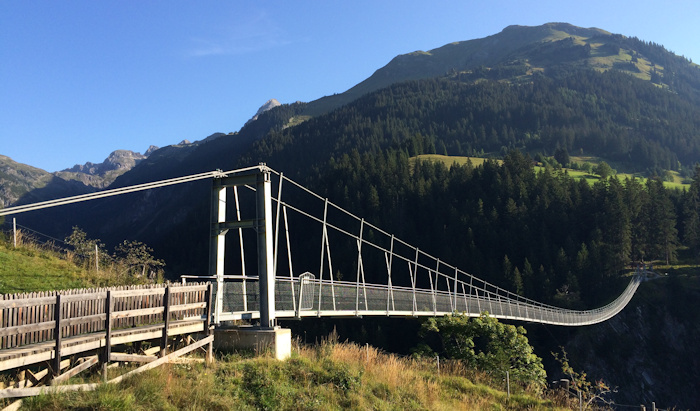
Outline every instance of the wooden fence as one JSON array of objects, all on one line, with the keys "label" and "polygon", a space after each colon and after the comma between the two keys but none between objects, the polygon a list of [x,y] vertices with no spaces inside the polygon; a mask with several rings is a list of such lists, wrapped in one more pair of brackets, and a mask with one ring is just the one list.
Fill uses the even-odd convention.
[{"label": "wooden fence", "polygon": [[28,356],[42,350],[32,348],[54,343],[50,357],[59,365],[62,348],[81,340],[80,336],[88,337],[98,335],[100,339],[99,346],[110,349],[110,337],[114,334],[123,335],[129,331],[149,328],[162,330],[163,346],[166,342],[171,324],[190,322],[199,323],[203,332],[210,329],[212,290],[210,284],[162,285],[132,286],[97,289],[86,289],[5,295],[0,296],[0,369],[8,369],[14,364],[25,365],[34,361],[28,359],[12,362],[2,361],[6,358]]}]

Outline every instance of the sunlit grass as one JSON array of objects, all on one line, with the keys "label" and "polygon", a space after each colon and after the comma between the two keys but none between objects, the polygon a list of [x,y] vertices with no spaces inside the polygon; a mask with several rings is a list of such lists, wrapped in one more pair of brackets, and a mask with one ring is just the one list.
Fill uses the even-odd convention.
[{"label": "sunlit grass", "polygon": [[169,364],[144,373],[115,385],[104,385],[94,392],[76,392],[25,399],[24,408],[31,410],[95,409],[140,410],[219,410],[276,409],[328,410],[355,409],[401,410],[408,409],[455,410],[496,409],[507,410],[561,409],[566,401],[543,397],[515,386],[510,397],[501,386],[502,381],[495,381],[486,374],[469,369],[459,362],[443,361],[439,371],[433,359],[416,359],[388,354],[373,347],[347,343],[338,343],[331,338],[312,346],[295,344],[292,358],[280,362],[268,356],[251,357],[243,355],[218,353],[216,362],[208,367],[202,363],[182,364]]},{"label": "sunlit grass", "polygon": [[[428,161],[441,162],[447,166],[447,167],[451,167],[453,164],[457,164],[461,166],[466,165],[470,160],[474,167],[481,166],[485,161],[489,160],[487,158],[477,157],[455,156],[449,156],[434,154],[423,154],[411,158],[410,160],[412,165],[416,161]],[[497,162],[498,164],[502,164],[502,160],[492,160]]]},{"label": "sunlit grass", "polygon": [[[470,162],[475,167],[479,166],[490,159],[479,157],[449,156],[434,154],[426,154],[413,157],[410,160],[411,167],[417,161],[427,161],[440,162],[449,168],[454,164],[462,166]],[[591,185],[600,180],[600,176],[593,173],[578,169],[568,168],[561,168],[561,171],[576,179],[584,179]],[[675,171],[669,171],[673,177],[673,181],[663,181],[664,187],[674,189],[686,189],[691,185],[684,183],[682,177]],[[590,156],[571,156],[571,161],[580,165],[587,163],[594,169],[602,159]],[[625,179],[635,179],[639,180],[641,184],[645,184],[647,179],[638,173],[636,174],[619,172],[615,174],[615,178],[621,181]],[[534,171],[540,172],[544,170],[543,166],[534,165]],[[502,160],[490,160],[502,165]]]},{"label": "sunlit grass", "polygon": [[133,284],[136,279],[110,267],[101,267],[99,271],[87,266],[80,264],[68,253],[55,251],[48,246],[34,243],[31,239],[22,237],[21,230],[16,248],[12,242],[0,240],[0,294],[5,294],[93,287]]}]

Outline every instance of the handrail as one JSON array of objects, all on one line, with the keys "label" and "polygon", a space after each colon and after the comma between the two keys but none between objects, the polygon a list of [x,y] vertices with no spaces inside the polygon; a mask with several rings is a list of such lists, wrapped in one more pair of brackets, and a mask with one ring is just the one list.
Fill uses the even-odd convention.
[{"label": "handrail", "polygon": [[[441,316],[459,312],[469,316],[480,316],[484,310],[495,318],[565,326],[578,326],[591,325],[607,320],[624,309],[633,296],[642,280],[642,275],[635,275],[622,293],[613,301],[601,307],[588,310],[575,310],[530,304],[490,292],[474,295],[460,290],[457,294],[458,306],[455,311],[452,306],[455,294],[444,290],[416,289],[404,286],[391,286],[380,284],[365,284],[347,281],[333,281],[335,298],[331,291],[331,280],[305,277],[305,286],[312,287],[317,292],[323,292],[322,306],[318,306],[318,297],[314,298],[313,304],[302,308],[299,295],[293,292],[294,288],[282,284],[299,284],[300,278],[276,277],[278,302],[278,318],[287,318],[310,316],[341,316],[345,315],[360,316]],[[230,318],[257,318],[257,311],[249,311],[222,313]],[[397,307],[387,310],[386,304],[388,293],[393,293]]]}]

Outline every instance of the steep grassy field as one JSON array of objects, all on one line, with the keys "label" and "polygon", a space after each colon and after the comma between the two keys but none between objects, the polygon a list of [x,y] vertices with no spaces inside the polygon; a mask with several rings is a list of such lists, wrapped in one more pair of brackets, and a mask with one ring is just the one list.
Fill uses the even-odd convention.
[{"label": "steep grassy field", "polygon": [[[454,164],[465,165],[469,160],[475,168],[483,163],[488,159],[479,157],[449,156],[434,154],[426,154],[410,158],[412,162],[419,161],[432,161],[444,163],[448,168]],[[600,180],[600,176],[585,171],[568,168],[561,168],[573,178],[585,179],[590,185]],[[684,181],[676,171],[670,171],[674,181],[663,181],[664,187],[669,188],[681,189],[689,188],[690,184],[682,182]],[[589,157],[578,157],[572,156],[571,161],[580,164],[588,163],[595,167],[601,159]],[[623,173],[614,174],[618,179],[623,180],[627,178],[637,178],[643,185],[647,179],[637,174]],[[545,168],[541,166],[535,166],[535,171],[541,171]],[[494,160],[500,164],[501,160]]]},{"label": "steep grassy field", "polygon": [[[453,164],[464,165],[471,161],[472,165],[475,167],[482,165],[488,158],[476,157],[454,156],[449,156],[434,154],[424,154],[411,158],[411,162],[420,161],[433,161],[440,162],[444,163],[447,167],[451,167]],[[503,161],[499,160],[494,160],[500,164]]]},{"label": "steep grassy field", "polygon": [[511,395],[506,394],[502,381],[495,381],[486,375],[466,369],[458,363],[442,362],[439,371],[434,360],[414,360],[380,352],[376,348],[327,341],[315,346],[296,346],[291,359],[282,362],[265,355],[219,354],[216,362],[209,367],[200,362],[181,364],[168,364],[116,385],[105,385],[92,392],[77,392],[31,398],[24,401],[24,407],[29,410],[101,409],[136,410],[330,410],[353,409],[397,410],[414,409],[449,410],[475,410],[480,409],[519,410],[567,409],[572,405],[555,395],[545,398],[527,392],[520,387],[511,386]]},{"label": "steep grassy field", "polygon": [[17,248],[0,238],[0,294],[24,293],[28,292],[122,285],[134,283],[135,279],[109,267],[103,267],[98,271],[91,267],[89,268],[71,258],[65,253],[56,252],[45,246],[37,245],[21,239]]}]

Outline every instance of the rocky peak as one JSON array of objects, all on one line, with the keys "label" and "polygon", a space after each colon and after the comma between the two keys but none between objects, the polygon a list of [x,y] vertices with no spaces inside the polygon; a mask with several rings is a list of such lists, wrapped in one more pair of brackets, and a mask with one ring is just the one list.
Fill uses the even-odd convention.
[{"label": "rocky peak", "polygon": [[160,148],[154,145],[150,145],[149,147],[144,154],[144,156],[148,157],[149,156],[155,151],[159,149]]},{"label": "rocky peak", "polygon": [[263,113],[271,109],[281,105],[281,103],[277,100],[273,98],[269,100],[258,109],[256,113],[251,119],[246,122],[246,125],[258,119],[259,116]]},{"label": "rocky peak", "polygon": [[139,162],[148,156],[128,150],[115,150],[101,163],[96,163],[88,162],[82,165],[75,165],[74,167],[67,169],[61,171],[66,172],[81,173],[91,175],[104,175],[108,172],[115,170],[123,172],[127,171],[135,166]]}]

